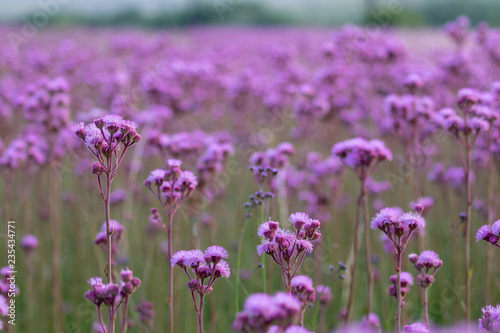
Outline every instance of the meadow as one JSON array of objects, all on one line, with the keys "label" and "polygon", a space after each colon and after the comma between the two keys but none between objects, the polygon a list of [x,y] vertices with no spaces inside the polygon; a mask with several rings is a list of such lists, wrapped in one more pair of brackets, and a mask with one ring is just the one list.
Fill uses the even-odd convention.
[{"label": "meadow", "polygon": [[[366,29],[349,25],[335,29],[305,28],[195,28],[161,31],[78,28],[42,31],[19,42],[20,27],[0,27],[0,137],[1,265],[14,264],[16,293],[9,294],[9,268],[1,269],[0,318],[6,332],[300,332],[365,331],[369,332],[500,331],[500,263],[498,259],[500,226],[497,221],[500,93],[500,31],[483,23],[473,27],[464,16],[437,30]],[[15,326],[9,323],[9,300],[15,299]]]}]

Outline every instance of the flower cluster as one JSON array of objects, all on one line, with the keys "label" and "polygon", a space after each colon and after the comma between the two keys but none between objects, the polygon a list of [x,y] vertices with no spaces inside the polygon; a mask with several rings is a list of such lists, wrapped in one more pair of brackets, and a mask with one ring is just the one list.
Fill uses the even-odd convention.
[{"label": "flower cluster", "polygon": [[454,135],[458,139],[462,140],[461,134],[466,137],[472,134],[474,142],[478,135],[488,131],[492,123],[497,119],[497,115],[486,105],[481,104],[480,92],[469,88],[464,88],[459,90],[457,99],[457,103],[461,111],[462,116],[457,113],[453,108],[444,108],[438,112],[438,116],[435,120],[444,128]]},{"label": "flower cluster", "polygon": [[341,158],[344,163],[355,171],[360,178],[364,179],[368,176],[370,171],[380,162],[386,160],[391,161],[393,157],[391,152],[382,141],[374,139],[375,140],[367,140],[360,137],[355,138],[340,142],[334,145],[332,149],[333,154]]},{"label": "flower cluster", "polygon": [[[406,305],[405,304],[404,299],[403,301],[404,296],[408,293],[410,289],[409,287],[414,285],[414,279],[412,275],[410,273],[406,272],[401,272],[400,283],[400,295],[402,299],[402,306]],[[390,280],[392,284],[389,288],[389,296],[391,296],[397,298],[397,284],[398,276],[396,275],[391,275]]]},{"label": "flower cluster", "polygon": [[403,213],[400,209],[394,208],[384,208],[372,219],[371,226],[372,229],[378,229],[385,233],[391,241],[393,245],[395,254],[404,252],[412,234],[415,230],[424,228],[426,223],[424,218],[418,212],[411,212]]},{"label": "flower cluster", "polygon": [[84,296],[88,300],[94,303],[99,309],[102,304],[109,307],[113,310],[115,315],[121,305],[125,303],[129,296],[134,293],[141,284],[141,280],[133,275],[132,271],[127,268],[121,270],[120,279],[121,277],[120,285],[112,283],[104,284],[101,277],[94,277],[89,279],[88,282],[91,286],[91,289],[86,292]]},{"label": "flower cluster", "polygon": [[249,217],[251,216],[251,211],[255,208],[264,204],[266,200],[269,200],[274,197],[274,193],[270,192],[257,191],[252,195],[249,196],[249,201],[245,202],[243,205],[246,211],[246,216]]},{"label": "flower cluster", "polygon": [[28,92],[26,96],[21,96],[18,101],[19,105],[23,110],[27,120],[34,123],[41,124],[47,129],[47,133],[54,133],[58,132],[65,127],[68,122],[70,114],[69,106],[70,100],[69,91],[70,87],[67,81],[64,77],[59,77],[51,80],[47,79],[43,79],[35,85],[27,85]]},{"label": "flower cluster", "polygon": [[19,292],[18,286],[11,282],[16,280],[11,269],[7,266],[0,269],[0,330],[2,329],[3,321],[3,317],[7,317],[11,311],[9,308],[9,299],[11,299],[13,295],[17,296]]},{"label": "flower cluster", "polygon": [[496,333],[500,331],[500,305],[494,306],[489,305],[482,308],[483,315],[481,319],[479,319],[479,328],[481,331],[485,331],[489,332]]},{"label": "flower cluster", "polygon": [[265,183],[270,186],[272,178],[277,174],[279,170],[289,165],[291,156],[295,155],[295,150],[292,144],[284,141],[275,148],[270,148],[263,152],[258,151],[252,154],[250,158],[250,164],[249,169],[253,174],[256,181],[259,185]]},{"label": "flower cluster", "polygon": [[154,327],[154,323],[156,315],[154,308],[154,304],[143,300],[135,307],[135,309],[138,313],[140,322],[145,326],[147,330],[146,332],[152,332]]},{"label": "flower cluster", "polygon": [[483,240],[488,242],[498,247],[500,247],[499,241],[500,233],[500,220],[495,221],[492,226],[487,225],[483,225],[478,231],[476,235],[476,241]]},{"label": "flower cluster", "polygon": [[292,286],[291,283],[294,276],[295,276],[307,253],[311,253],[313,249],[312,241],[320,238],[321,234],[319,230],[320,224],[319,220],[312,219],[305,213],[298,212],[290,215],[289,220],[295,229],[295,233],[289,230],[281,229],[278,222],[270,221],[262,223],[258,229],[258,235],[262,238],[262,243],[257,247],[257,251],[260,256],[265,253],[271,256],[275,262],[279,265],[283,273],[286,291],[290,291]]},{"label": "flower cluster", "polygon": [[[301,311],[302,304],[296,297],[288,293],[282,292],[278,292],[273,296],[262,293],[251,294],[245,301],[243,310],[237,314],[236,319],[233,324],[233,330],[240,332],[268,332],[272,324],[276,325],[280,328],[289,328],[296,319]],[[285,329],[277,332],[288,332]]]},{"label": "flower cluster", "polygon": [[198,185],[197,178],[191,171],[183,171],[180,169],[181,161],[173,159],[169,159],[167,162],[167,169],[159,169],[153,170],[144,182],[144,184],[157,198],[163,207],[171,206],[175,209],[189,196]]},{"label": "flower cluster", "polygon": [[442,266],[443,263],[436,252],[429,250],[427,250],[420,253],[420,255],[414,254],[409,254],[409,260],[415,267],[419,274],[417,277],[417,285],[423,288],[427,288],[431,286],[434,281],[434,275]]},{"label": "flower cluster", "polygon": [[[228,258],[228,253],[222,246],[209,246],[203,253],[201,250],[195,249],[189,251],[181,250],[172,255],[170,262],[172,267],[177,265],[183,269],[189,280],[186,285],[191,292],[195,309],[198,315],[198,320],[200,332],[203,332],[203,308],[205,296],[213,290],[213,285],[216,279],[223,277],[227,278],[231,275],[229,265],[224,259]],[[196,291],[199,297],[199,301],[197,302],[194,295]],[[194,275],[192,275],[188,270],[189,267]]]},{"label": "flower cluster", "polygon": [[116,170],[122,161],[127,149],[134,144],[140,141],[141,137],[136,130],[137,124],[131,121],[125,120],[120,115],[110,114],[95,120],[94,122],[87,125],[81,122],[73,126],[72,130],[85,144],[98,160],[92,166],[92,173],[99,176],[103,173],[109,174],[112,178]]}]

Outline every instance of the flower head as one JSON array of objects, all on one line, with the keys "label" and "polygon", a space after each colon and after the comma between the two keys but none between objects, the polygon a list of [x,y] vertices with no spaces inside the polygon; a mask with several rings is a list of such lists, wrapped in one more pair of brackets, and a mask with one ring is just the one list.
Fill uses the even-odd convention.
[{"label": "flower head", "polygon": [[428,330],[425,325],[424,325],[420,323],[416,323],[409,325],[405,325],[404,328],[405,333],[427,333],[428,331]]},{"label": "flower head", "polygon": [[422,229],[424,228],[426,223],[424,218],[419,214],[415,212],[409,212],[401,215],[400,220],[401,218],[401,223],[407,226],[411,229]]},{"label": "flower head", "polygon": [[186,262],[186,258],[188,257],[189,253],[188,251],[182,250],[173,254],[171,259],[170,260],[171,266],[179,265],[182,269],[183,268],[188,265]]},{"label": "flower head", "polygon": [[219,246],[210,246],[205,251],[204,258],[207,263],[213,263],[217,264],[218,263],[223,259],[227,258],[228,257],[228,253],[223,247]]}]

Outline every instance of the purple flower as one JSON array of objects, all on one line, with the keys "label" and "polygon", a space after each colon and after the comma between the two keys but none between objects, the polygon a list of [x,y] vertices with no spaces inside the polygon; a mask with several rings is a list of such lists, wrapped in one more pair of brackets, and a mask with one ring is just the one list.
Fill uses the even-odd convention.
[{"label": "purple flower", "polygon": [[204,253],[199,250],[196,249],[188,251],[184,260],[186,266],[189,266],[196,269],[200,264],[205,263],[204,257]]},{"label": "purple flower", "polygon": [[319,296],[320,294],[320,301],[322,305],[326,306],[330,303],[333,298],[333,295],[330,287],[328,286],[322,285],[318,285],[316,288],[316,292]]},{"label": "purple flower", "polygon": [[4,316],[7,316],[8,312],[8,304],[6,298],[2,295],[0,295],[0,314]]},{"label": "purple flower", "polygon": [[182,268],[186,267],[188,265],[186,261],[187,256],[188,258],[189,252],[189,251],[182,250],[173,254],[171,259],[170,260],[171,266],[174,267],[175,265],[179,265]]},{"label": "purple flower", "polygon": [[257,246],[257,252],[259,255],[260,256],[265,253],[271,255],[276,252],[278,251],[278,244],[274,241],[264,241],[263,243]]},{"label": "purple flower", "polygon": [[209,246],[205,252],[204,257],[204,258],[207,263],[215,263],[215,264],[219,263],[222,259],[224,259],[228,257],[228,253],[223,247],[219,246],[210,246],[210,248]]},{"label": "purple flower", "polygon": [[295,229],[297,230],[301,230],[308,221],[310,219],[308,215],[306,213],[298,212],[290,215],[289,220],[294,226]]},{"label": "purple flower", "polygon": [[414,212],[408,212],[410,213],[405,213],[401,215],[400,220],[401,218],[401,223],[407,226],[411,229],[422,229],[424,228],[426,223],[424,218],[419,214]]},{"label": "purple flower", "polygon": [[[412,275],[408,272],[402,272],[400,273],[401,285],[403,287],[408,285],[413,286],[414,284],[414,279]],[[389,277],[391,278],[390,279],[393,284],[396,284],[397,282],[397,275],[393,275]]]},{"label": "purple flower", "polygon": [[303,275],[297,275],[299,276],[295,276],[292,280],[292,286],[298,289],[309,289],[313,288],[313,284],[312,279],[307,276]]},{"label": "purple flower", "polygon": [[493,235],[500,237],[500,220],[496,220],[491,227],[491,231]]},{"label": "purple flower", "polygon": [[133,277],[133,273],[132,271],[128,269],[128,266],[126,269],[122,269],[120,275],[122,281],[126,283],[131,281]]},{"label": "purple flower", "polygon": [[272,321],[279,311],[275,304],[272,296],[265,294],[261,293],[257,293],[249,296],[245,301],[244,306],[244,310],[250,317],[263,319],[265,321]]},{"label": "purple flower", "polygon": [[478,231],[476,235],[476,241],[483,240],[489,241],[490,235],[492,235],[491,229],[489,225],[483,225]]},{"label": "purple flower", "polygon": [[295,243],[296,248],[298,252],[301,252],[306,251],[307,253],[311,253],[313,250],[313,246],[311,242],[307,240],[302,239],[298,239]]},{"label": "purple flower", "polygon": [[25,235],[21,241],[21,246],[25,251],[29,253],[30,252],[37,248],[39,244],[37,237],[33,235]]},{"label": "purple flower", "polygon": [[481,319],[479,319],[479,327],[481,331],[496,332],[500,329],[500,305],[494,306],[488,305],[482,308],[483,315]]},{"label": "purple flower", "polygon": [[426,250],[421,253],[418,257],[416,264],[418,266],[422,265],[423,267],[432,268],[440,268],[442,265],[442,260],[440,259],[438,254],[431,250]]},{"label": "purple flower", "polygon": [[372,219],[371,226],[372,229],[385,228],[383,227],[392,225],[396,224],[399,224],[400,219],[401,215],[402,215],[400,210],[393,208],[384,208]]},{"label": "purple flower", "polygon": [[428,331],[428,329],[423,324],[419,323],[415,323],[410,325],[405,325],[404,328],[405,333],[427,333]]},{"label": "purple flower", "polygon": [[374,313],[370,313],[368,316],[368,318],[365,316],[363,316],[362,321],[360,326],[364,328],[366,328],[370,330],[375,330],[381,327],[380,324],[380,320],[378,316]]},{"label": "purple flower", "polygon": [[229,278],[230,274],[230,268],[228,263],[224,260],[220,260],[220,261],[215,267],[215,271],[214,273],[216,278],[222,277]]},{"label": "purple flower", "polygon": [[152,171],[151,171],[150,175],[147,178],[144,183],[147,187],[149,187],[153,184],[157,186],[163,185],[162,184],[166,175],[166,171],[162,169],[156,169]]},{"label": "purple flower", "polygon": [[278,230],[279,222],[269,221],[263,223],[258,227],[258,231],[257,232],[258,236],[263,237],[271,241]]},{"label": "purple flower", "polygon": [[191,191],[195,189],[198,184],[197,178],[192,171],[183,171],[182,172],[177,181],[178,183],[182,185],[182,188]]},{"label": "purple flower", "polygon": [[292,317],[296,315],[300,312],[301,308],[301,304],[299,300],[294,296],[288,293],[284,292],[277,292],[274,296],[273,300],[275,303],[281,310],[286,317]]}]

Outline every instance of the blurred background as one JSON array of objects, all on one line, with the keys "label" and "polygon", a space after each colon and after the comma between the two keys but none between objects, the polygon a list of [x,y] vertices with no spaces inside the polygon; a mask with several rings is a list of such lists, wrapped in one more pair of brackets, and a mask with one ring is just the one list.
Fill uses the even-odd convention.
[{"label": "blurred background", "polygon": [[350,1],[338,0],[274,0],[270,1],[256,0],[147,0],[140,1],[126,0],[39,0],[37,1],[5,1],[0,12],[0,23],[20,23],[34,15],[44,6],[51,8],[49,24],[56,25],[86,24],[91,25],[133,25],[151,27],[170,27],[207,24],[292,25],[340,25],[349,22],[357,24],[372,24],[402,26],[435,26],[440,25],[462,14],[467,15],[473,24],[484,20],[495,26],[500,26],[500,0],[481,0],[477,1],[463,0],[422,0],[418,1],[406,0],[354,0]]}]

